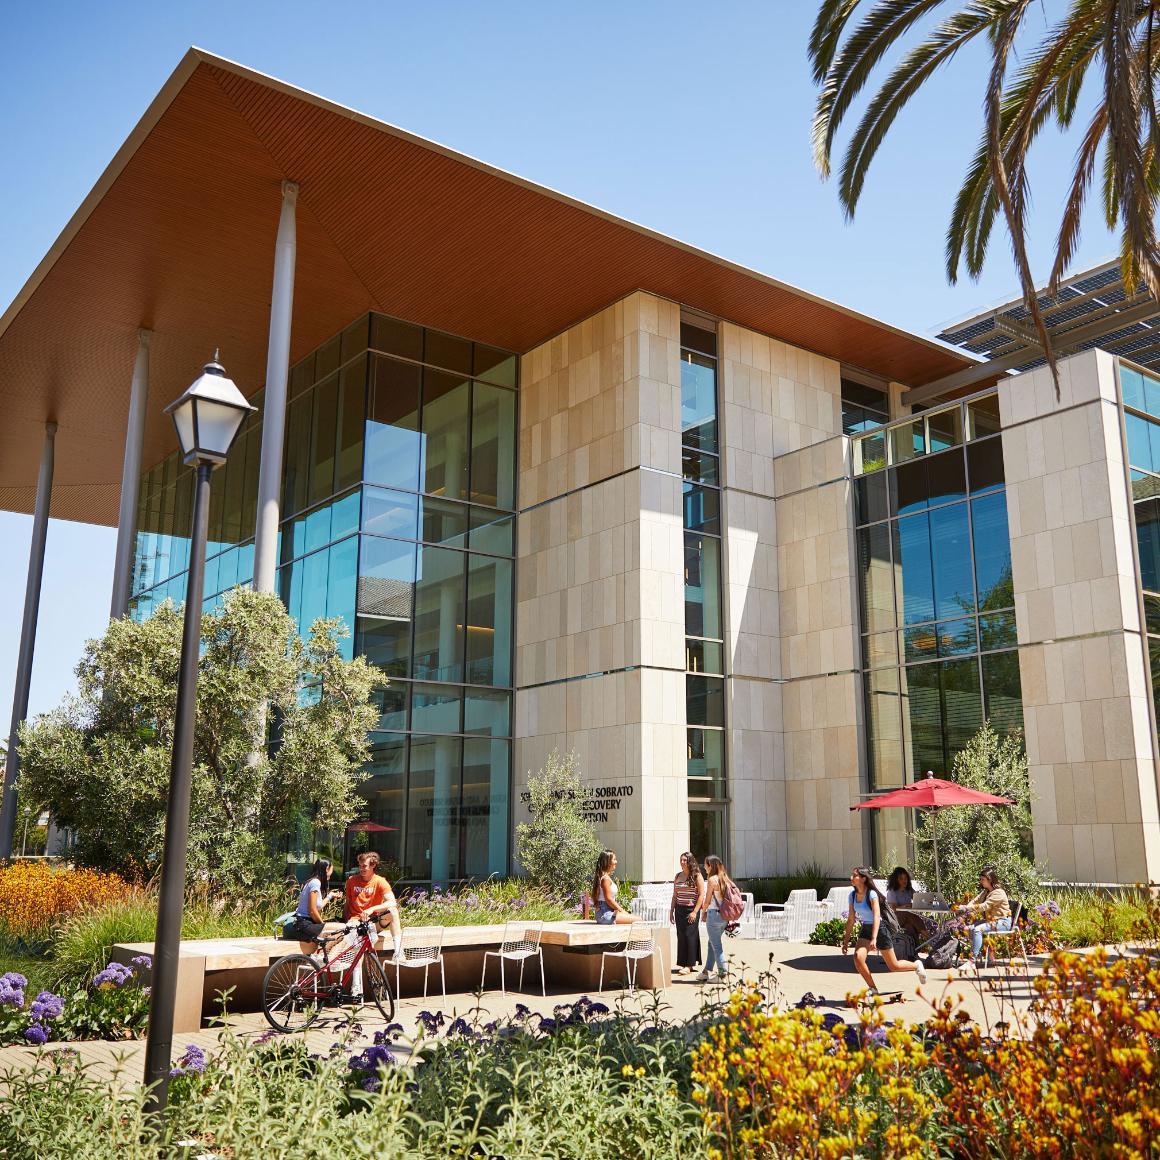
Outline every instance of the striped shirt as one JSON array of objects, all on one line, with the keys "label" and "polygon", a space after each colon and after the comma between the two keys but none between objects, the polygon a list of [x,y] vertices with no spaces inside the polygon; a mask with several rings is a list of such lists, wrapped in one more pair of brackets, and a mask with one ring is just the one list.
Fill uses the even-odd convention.
[{"label": "striped shirt", "polygon": [[688,884],[684,878],[676,879],[674,886],[675,888],[674,903],[677,906],[691,909],[696,907],[700,892],[698,881],[695,879],[693,884]]}]

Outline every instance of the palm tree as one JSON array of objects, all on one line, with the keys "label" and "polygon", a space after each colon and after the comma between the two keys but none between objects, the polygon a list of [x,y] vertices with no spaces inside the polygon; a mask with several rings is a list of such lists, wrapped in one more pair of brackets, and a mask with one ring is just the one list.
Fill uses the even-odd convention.
[{"label": "palm tree", "polygon": [[[1160,130],[1154,81],[1160,66],[1160,28],[1154,28],[1160,0],[1068,0],[1065,13],[1013,67],[1017,40],[1023,49],[1030,15],[1041,12],[1042,0],[961,0],[895,66],[870,100],[846,147],[839,170],[839,197],[848,219],[854,215],[872,159],[898,113],[932,75],[968,43],[981,37],[990,44],[991,65],[984,93],[984,132],[954,205],[946,237],[946,271],[949,282],[956,283],[961,262],[972,277],[979,277],[997,213],[1002,212],[1010,237],[1024,297],[1054,375],[1055,361],[1039,307],[1025,242],[1029,150],[1037,135],[1052,122],[1063,132],[1071,128],[1084,82],[1093,69],[1101,86],[1097,107],[1081,138],[1059,229],[1048,291],[1054,293],[1076,250],[1083,207],[1090,190],[1097,160],[1101,160],[1103,210],[1110,230],[1120,227],[1122,275],[1130,292],[1142,282],[1154,296],[1160,296],[1160,260],[1154,218],[1160,184]],[[808,51],[819,91],[813,128],[814,158],[824,178],[829,176],[835,136],[851,106],[889,50],[949,0],[821,0]]]}]

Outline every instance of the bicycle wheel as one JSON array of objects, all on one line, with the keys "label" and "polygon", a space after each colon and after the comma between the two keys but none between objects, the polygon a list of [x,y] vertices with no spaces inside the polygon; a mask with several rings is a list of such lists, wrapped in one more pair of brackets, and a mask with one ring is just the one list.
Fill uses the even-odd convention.
[{"label": "bicycle wheel", "polygon": [[318,964],[305,954],[291,954],[276,961],[266,973],[263,984],[262,999],[263,1012],[268,1022],[279,1031],[292,1031],[305,1030],[317,1017],[321,1008],[321,1000],[315,995],[325,984],[327,978],[319,973]]},{"label": "bicycle wheel", "polygon": [[364,972],[364,993],[370,997],[386,1021],[391,1023],[395,1010],[395,1005],[385,970],[377,955],[372,952],[365,955],[361,964]]}]

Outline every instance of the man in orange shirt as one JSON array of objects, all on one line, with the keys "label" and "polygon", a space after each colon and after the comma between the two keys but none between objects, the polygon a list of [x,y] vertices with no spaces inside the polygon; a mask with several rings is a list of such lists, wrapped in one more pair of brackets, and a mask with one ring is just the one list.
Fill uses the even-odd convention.
[{"label": "man in orange shirt", "polygon": [[349,921],[387,914],[393,938],[394,953],[396,958],[402,958],[402,937],[398,906],[390,882],[376,873],[380,860],[378,853],[366,851],[358,855],[358,871],[347,880],[345,891],[345,919]]}]

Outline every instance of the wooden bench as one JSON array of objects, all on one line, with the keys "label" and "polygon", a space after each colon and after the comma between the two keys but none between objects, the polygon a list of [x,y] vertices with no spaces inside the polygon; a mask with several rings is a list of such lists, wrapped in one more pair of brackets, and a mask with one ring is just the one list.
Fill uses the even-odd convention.
[{"label": "wooden bench", "polygon": [[[221,1013],[221,993],[229,990],[228,1010],[235,1012],[260,1011],[262,982],[271,962],[298,950],[298,943],[269,936],[255,938],[184,940],[180,948],[174,1032],[183,1033],[199,1030],[203,1019]],[[557,988],[573,992],[596,990],[602,953],[626,942],[629,926],[600,926],[588,920],[543,923],[542,941],[546,980]],[[502,945],[504,924],[444,927],[443,947],[449,992],[472,993],[479,985],[484,952]],[[652,958],[639,964],[637,986],[646,989],[667,985],[671,965],[670,926],[650,928],[658,949]],[[115,945],[112,959],[128,964],[134,956],[154,953],[152,943]],[[421,994],[421,972],[401,971],[402,995]],[[380,934],[378,948],[393,984],[389,939]],[[493,964],[489,971],[487,989],[498,989],[498,968]],[[419,939],[420,927],[406,927],[405,936]],[[608,980],[619,979],[614,962]]]}]

